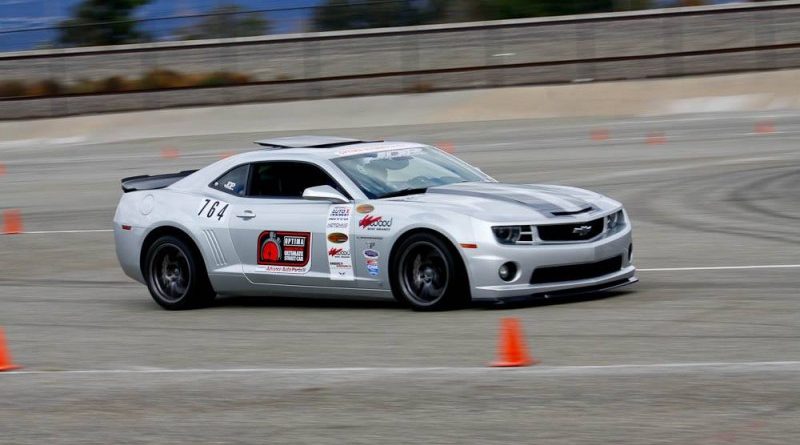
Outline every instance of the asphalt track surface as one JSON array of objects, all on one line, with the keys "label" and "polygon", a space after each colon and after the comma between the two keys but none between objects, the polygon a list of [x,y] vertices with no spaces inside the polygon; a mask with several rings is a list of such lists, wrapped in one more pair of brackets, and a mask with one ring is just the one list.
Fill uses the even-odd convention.
[{"label": "asphalt track surface", "polygon": [[[800,231],[800,114],[783,113],[768,117],[762,114],[720,114],[646,119],[509,121],[335,131],[338,135],[452,144],[457,154],[502,181],[570,184],[603,192],[625,203],[634,222],[636,262],[641,282],[627,290],[595,297],[501,309],[480,307],[445,313],[414,313],[391,303],[311,299],[225,298],[209,309],[170,313],[155,306],[144,287],[127,279],[117,267],[110,228],[121,177],[201,167],[229,150],[249,151],[251,140],[281,133],[235,134],[141,140],[99,145],[4,146],[0,151],[2,208],[20,208],[29,234],[0,236],[0,320],[21,373],[0,373],[0,443],[434,443],[795,444],[800,434]],[[518,316],[539,367],[501,370],[484,366],[493,359],[499,319]],[[762,135],[753,127],[768,118],[776,131]],[[608,129],[608,140],[591,140],[592,129]],[[162,159],[162,149],[179,149],[178,159]]]}]

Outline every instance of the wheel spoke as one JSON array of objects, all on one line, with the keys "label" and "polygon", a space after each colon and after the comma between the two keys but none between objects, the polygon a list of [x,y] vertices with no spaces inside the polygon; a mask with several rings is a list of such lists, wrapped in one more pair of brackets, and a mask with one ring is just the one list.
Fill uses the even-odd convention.
[{"label": "wheel spoke", "polygon": [[409,299],[422,306],[431,306],[444,296],[448,283],[448,260],[437,246],[427,242],[419,242],[418,244],[410,246],[401,260],[401,267],[400,272],[404,289]]},{"label": "wheel spoke", "polygon": [[431,297],[435,296],[433,291],[433,287],[431,283],[423,283],[423,284],[419,292],[419,295],[422,299],[430,301],[432,299]]},{"label": "wheel spoke", "polygon": [[189,287],[190,279],[190,272],[189,261],[184,252],[174,245],[167,244],[159,247],[153,257],[150,268],[151,282],[152,289],[161,299],[171,303],[177,302],[185,296]]}]

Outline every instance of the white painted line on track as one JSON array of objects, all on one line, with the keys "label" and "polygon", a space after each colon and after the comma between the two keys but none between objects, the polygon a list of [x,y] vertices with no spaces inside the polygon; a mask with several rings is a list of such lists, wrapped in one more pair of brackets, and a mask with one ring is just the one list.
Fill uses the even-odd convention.
[{"label": "white painted line on track", "polygon": [[800,361],[764,361],[760,362],[702,362],[639,364],[555,366],[538,366],[517,368],[467,367],[340,367],[318,368],[210,368],[187,368],[179,369],[157,368],[69,370],[39,371],[13,371],[0,373],[0,377],[18,375],[78,375],[89,374],[93,375],[136,374],[204,374],[241,373],[290,375],[305,374],[341,374],[345,375],[356,374],[378,375],[383,374],[417,374],[421,373],[432,374],[451,375],[485,374],[501,372],[511,372],[536,375],[614,375],[635,373],[656,374],[695,371],[743,372],[762,371],[800,371]]},{"label": "white painted line on track", "polygon": [[96,233],[113,232],[113,229],[78,229],[74,230],[63,230],[41,231],[26,231],[16,234],[19,235],[42,234],[58,234],[81,233]]},{"label": "white painted line on track", "polygon": [[800,268],[800,264],[785,264],[781,265],[754,265],[732,266],[719,266],[697,267],[684,267],[662,268],[649,268],[637,269],[638,272],[651,272],[674,271],[695,271],[718,270],[731,270],[754,269],[771,269],[794,268]]}]

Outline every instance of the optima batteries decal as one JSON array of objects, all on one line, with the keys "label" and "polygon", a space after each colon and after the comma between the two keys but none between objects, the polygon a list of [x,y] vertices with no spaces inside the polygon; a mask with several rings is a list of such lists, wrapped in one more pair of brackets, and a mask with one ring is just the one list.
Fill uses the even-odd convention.
[{"label": "optima batteries decal", "polygon": [[257,262],[259,266],[256,270],[272,273],[295,274],[306,274],[310,269],[311,233],[267,230],[260,233],[258,240]]},{"label": "optima batteries decal", "polygon": [[351,242],[349,238],[350,228],[353,210],[353,206],[348,204],[335,204],[330,206],[326,226],[327,257],[330,271],[330,278],[333,280],[346,280],[350,281],[354,280],[353,268],[351,250]]}]

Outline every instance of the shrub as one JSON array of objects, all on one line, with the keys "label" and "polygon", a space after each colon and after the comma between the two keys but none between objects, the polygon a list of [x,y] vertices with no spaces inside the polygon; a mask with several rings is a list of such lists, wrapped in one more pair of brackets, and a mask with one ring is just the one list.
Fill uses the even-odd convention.
[{"label": "shrub", "polygon": [[216,86],[235,85],[247,83],[250,79],[247,75],[222,71],[218,71],[209,74],[203,77],[196,85],[199,86]]},{"label": "shrub", "polygon": [[138,85],[140,89],[150,89],[173,88],[191,86],[191,82],[187,80],[187,76],[175,71],[157,68],[146,72],[139,80]]},{"label": "shrub", "polygon": [[32,96],[50,96],[62,94],[64,91],[63,85],[58,81],[54,79],[47,79],[43,80],[37,81],[29,85],[27,89],[27,95]]},{"label": "shrub", "polygon": [[4,81],[0,81],[0,97],[14,97],[25,96],[27,90],[25,85],[22,81],[16,80],[6,80]]},{"label": "shrub", "polygon": [[405,89],[409,92],[416,93],[426,93],[432,91],[434,88],[432,83],[424,81],[417,81]]},{"label": "shrub", "polygon": [[135,85],[128,81],[125,77],[121,76],[110,76],[100,81],[99,90],[103,92],[116,92],[129,91],[135,89]]},{"label": "shrub", "polygon": [[96,85],[92,80],[85,78],[79,78],[76,82],[72,83],[67,90],[68,93],[75,94],[92,93],[97,91]]},{"label": "shrub", "polygon": [[246,84],[251,81],[251,77],[245,74],[225,71],[218,71],[209,73],[187,74],[171,70],[161,69],[154,69],[146,72],[137,79],[131,79],[119,75],[111,76],[98,80],[93,80],[86,78],[80,78],[68,84],[64,84],[54,79],[49,79],[27,82],[20,80],[0,80],[0,97],[33,97],[52,96],[65,94],[110,93],[139,90],[154,90],[166,88],[174,88],[204,86],[221,86]]}]

